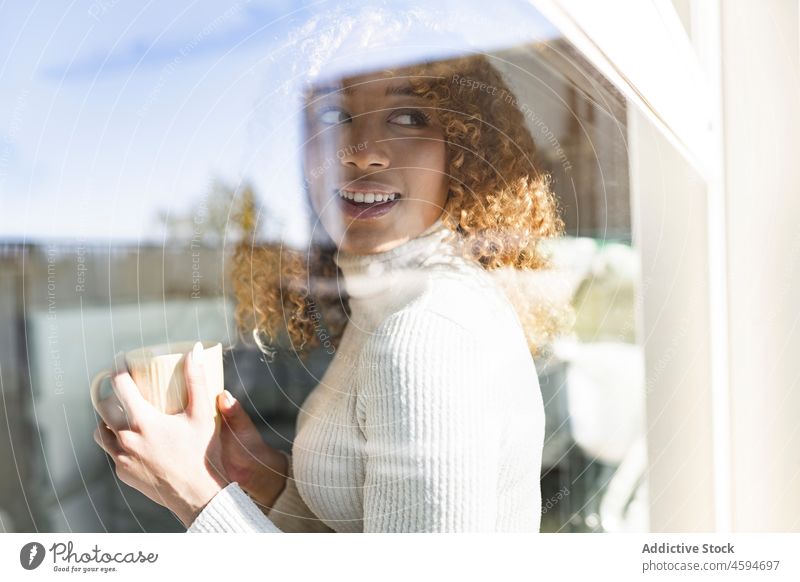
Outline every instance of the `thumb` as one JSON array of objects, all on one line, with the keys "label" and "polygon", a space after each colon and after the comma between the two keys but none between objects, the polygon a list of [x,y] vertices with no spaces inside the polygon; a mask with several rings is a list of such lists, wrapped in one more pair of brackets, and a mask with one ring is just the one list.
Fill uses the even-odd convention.
[{"label": "thumb", "polygon": [[116,354],[114,362],[114,369],[111,379],[111,384],[117,400],[121,406],[121,411],[126,418],[126,422],[131,429],[138,427],[140,421],[144,420],[145,415],[152,409],[152,405],[146,401],[129,373],[123,351]]},{"label": "thumb", "polygon": [[230,429],[236,433],[254,426],[249,416],[244,409],[239,401],[226,389],[218,395],[218,407]]},{"label": "thumb", "polygon": [[192,351],[187,354],[184,364],[184,374],[188,399],[186,411],[189,416],[198,417],[210,412],[209,408],[208,391],[203,360],[203,348],[201,342],[196,342],[193,347]]}]

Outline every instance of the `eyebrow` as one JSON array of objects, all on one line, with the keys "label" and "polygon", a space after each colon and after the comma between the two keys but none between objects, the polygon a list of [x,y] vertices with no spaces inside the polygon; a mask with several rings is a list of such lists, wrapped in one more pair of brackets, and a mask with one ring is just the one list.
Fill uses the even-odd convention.
[{"label": "eyebrow", "polygon": [[[350,97],[353,93],[353,86],[342,87],[335,85],[328,85],[314,88],[310,95],[310,99],[319,98],[331,94],[338,93]],[[389,85],[386,89],[385,96],[404,96],[419,97],[419,95],[415,92],[411,86],[407,84],[401,85]]]}]

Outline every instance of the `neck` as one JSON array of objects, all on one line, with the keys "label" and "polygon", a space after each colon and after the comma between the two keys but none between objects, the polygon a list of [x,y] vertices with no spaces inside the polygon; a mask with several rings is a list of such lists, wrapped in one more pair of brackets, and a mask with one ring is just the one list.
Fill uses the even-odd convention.
[{"label": "neck", "polygon": [[450,230],[442,221],[440,217],[422,233],[389,250],[372,254],[360,254],[339,250],[334,255],[334,261],[342,271],[345,287],[350,298],[350,305],[353,316],[360,311],[369,311],[380,310],[383,305],[393,297],[410,287],[427,265],[440,262],[445,257],[452,260],[459,255],[458,235]]}]

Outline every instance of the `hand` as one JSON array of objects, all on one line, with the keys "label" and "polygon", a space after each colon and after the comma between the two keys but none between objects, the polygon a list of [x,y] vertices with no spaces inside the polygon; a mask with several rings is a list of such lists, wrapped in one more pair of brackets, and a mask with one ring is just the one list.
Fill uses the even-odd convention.
[{"label": "hand", "polygon": [[223,467],[230,480],[235,481],[246,491],[252,499],[269,510],[285,486],[288,462],[284,455],[264,442],[259,432],[239,402],[226,390],[218,396],[217,403],[223,419],[221,433]]},{"label": "hand", "polygon": [[126,369],[112,376],[112,383],[124,416],[124,423],[100,410],[104,422],[94,431],[94,439],[114,460],[118,477],[124,482],[175,513],[185,526],[189,527],[205,506],[228,482],[222,464],[220,433],[214,420],[214,411],[210,409],[202,360],[202,345],[198,342],[186,357],[184,370],[188,395],[187,407],[183,412],[172,415],[162,413],[146,401]]}]

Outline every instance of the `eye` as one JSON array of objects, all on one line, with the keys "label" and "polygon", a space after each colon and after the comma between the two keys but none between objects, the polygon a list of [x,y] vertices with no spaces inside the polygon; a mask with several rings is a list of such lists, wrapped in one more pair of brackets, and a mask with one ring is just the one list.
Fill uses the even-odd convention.
[{"label": "eye", "polygon": [[330,106],[323,109],[318,113],[317,117],[322,123],[334,125],[347,121],[350,117],[346,112],[339,108]]},{"label": "eye", "polygon": [[429,116],[420,110],[401,110],[393,115],[390,119],[390,122],[400,125],[409,126],[424,126],[429,124],[430,120]]}]

